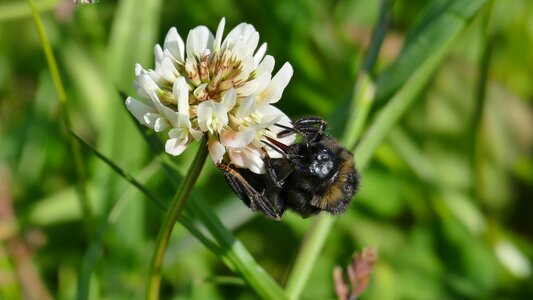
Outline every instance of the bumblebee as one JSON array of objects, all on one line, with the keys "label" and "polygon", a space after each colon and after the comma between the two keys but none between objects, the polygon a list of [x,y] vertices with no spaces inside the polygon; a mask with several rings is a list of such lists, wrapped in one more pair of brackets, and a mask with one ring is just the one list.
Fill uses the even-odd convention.
[{"label": "bumblebee", "polygon": [[270,138],[262,142],[282,154],[282,158],[265,158],[265,174],[256,174],[246,169],[236,168],[228,164],[222,163],[217,165],[223,172],[228,183],[237,196],[251,209],[262,212],[268,217],[275,220],[279,220],[286,209],[291,209],[305,218],[323,211],[333,214],[339,214],[345,211],[359,186],[359,175],[354,163],[352,154],[325,133],[326,127],[326,121],[316,117],[305,117],[292,122],[293,128],[278,124],[283,130],[278,133],[278,138],[294,134],[300,135],[300,140],[291,145],[285,145],[274,139]]}]

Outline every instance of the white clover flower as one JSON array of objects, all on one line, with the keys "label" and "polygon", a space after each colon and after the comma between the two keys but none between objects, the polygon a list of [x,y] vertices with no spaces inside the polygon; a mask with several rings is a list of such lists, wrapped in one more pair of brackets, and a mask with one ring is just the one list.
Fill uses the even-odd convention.
[{"label": "white clover flower", "polygon": [[294,142],[294,134],[279,139],[276,134],[282,129],[274,124],[291,126],[290,119],[281,111],[272,105],[281,99],[282,94],[293,74],[292,66],[286,62],[276,74],[272,76],[275,61],[273,57],[265,54],[267,47],[265,42],[258,48],[259,34],[251,24],[242,23],[229,32],[225,39],[222,39],[226,19],[222,19],[214,36],[206,26],[198,26],[190,31],[185,43],[174,27],[170,29],[166,36],[162,48],[159,44],[154,47],[155,63],[155,70],[147,70],[138,64],[135,69],[136,78],[134,82],[138,98],[127,97],[126,104],[128,109],[140,123],[158,132],[168,130],[168,138],[165,145],[165,151],[172,155],[180,155],[192,141],[199,140],[206,134],[208,138],[207,146],[211,157],[215,163],[226,162],[259,174],[264,173],[264,157],[278,158],[282,155],[264,143],[265,139],[274,139],[288,146]]}]

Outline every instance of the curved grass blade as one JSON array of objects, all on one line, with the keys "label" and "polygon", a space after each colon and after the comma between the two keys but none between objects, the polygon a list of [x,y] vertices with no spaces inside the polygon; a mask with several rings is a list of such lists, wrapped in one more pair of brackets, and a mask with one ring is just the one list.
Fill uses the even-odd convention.
[{"label": "curved grass blade", "polygon": [[[59,70],[55,56],[53,52],[34,0],[27,0],[30,7],[31,12],[46,59],[61,106],[62,110],[62,118],[66,129],[70,130],[72,127],[71,119],[67,105],[67,95]],[[87,181],[84,163],[79,146],[69,134],[68,139],[70,150],[72,153],[75,170],[79,181],[77,183],[78,192],[80,197],[80,204],[82,209],[86,230],[90,234],[92,234],[93,210],[90,204],[87,188]]]},{"label": "curved grass blade", "polygon": [[[414,28],[406,45],[397,60],[378,80],[378,92],[376,99],[387,99],[390,95],[395,94],[386,104],[354,151],[355,157],[358,167],[362,171],[367,167],[376,149],[388,133],[412,105],[421,91],[429,81],[432,75],[451,48],[455,40],[485,4],[489,0],[468,0],[444,1],[436,0],[430,7],[437,7],[436,14],[432,14],[432,20],[423,20]],[[312,264],[317,258],[326,241],[327,237],[335,219],[325,214],[318,216],[310,230],[306,235],[300,254],[303,258],[297,258],[296,267]],[[304,267],[299,273],[304,277],[290,291],[290,299],[298,299],[312,268]]]}]

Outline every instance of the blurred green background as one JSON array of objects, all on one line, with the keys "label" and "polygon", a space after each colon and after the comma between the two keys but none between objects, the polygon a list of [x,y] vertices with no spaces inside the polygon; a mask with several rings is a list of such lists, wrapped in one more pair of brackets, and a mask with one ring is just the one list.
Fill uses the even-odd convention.
[{"label": "blurred green background", "polygon": [[[533,296],[532,266],[533,248],[533,2],[527,0],[501,1],[485,6],[459,36],[413,106],[378,148],[369,167],[363,172],[360,192],[348,212],[337,220],[304,290],[301,299],[335,299],[331,270],[336,265],[346,266],[353,252],[375,244],[381,253],[368,289],[361,299],[525,299]],[[241,21],[253,24],[277,61],[275,71],[287,60],[294,68],[294,75],[278,106],[290,116],[318,115],[330,121],[330,134],[341,137],[357,73],[378,17],[379,1],[350,0],[308,1],[211,0],[197,1],[100,0],[97,4],[74,6],[70,0],[39,0],[38,5],[67,90],[74,131],[168,202],[175,192],[152,157],[116,90],[133,94],[134,63],[153,68],[153,45],[162,42],[168,29],[175,25],[184,39],[190,29],[203,23],[213,31],[222,17],[226,17],[226,33]],[[61,117],[61,108],[26,1],[3,0],[0,5],[0,299],[43,298],[47,293],[58,299],[74,299],[78,277],[88,262],[95,268],[91,275],[90,299],[132,299],[143,298],[148,265],[163,212],[86,149],[82,150],[87,173],[89,194],[96,221],[90,231],[103,232],[103,240],[96,245],[84,225],[75,186],[77,179],[66,132]],[[208,160],[196,188],[264,269],[283,285],[312,218],[304,220],[289,212],[277,223],[251,212],[231,193],[222,176]],[[161,292],[164,299],[253,299],[257,297],[214,255],[177,224],[166,254]],[[421,22],[432,22],[432,8],[448,1],[398,0],[393,2],[390,25],[372,75],[378,82],[378,98],[369,116],[369,123],[392,96],[380,88],[383,82],[398,80],[393,75],[382,76]],[[192,147],[175,160],[184,173],[196,150]]]}]

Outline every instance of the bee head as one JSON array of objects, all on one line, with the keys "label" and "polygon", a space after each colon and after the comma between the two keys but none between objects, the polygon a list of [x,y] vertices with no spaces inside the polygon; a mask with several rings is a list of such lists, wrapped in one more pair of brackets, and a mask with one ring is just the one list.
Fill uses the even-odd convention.
[{"label": "bee head", "polygon": [[303,143],[298,145],[298,150],[294,152],[298,155],[291,155],[291,162],[293,163],[295,171],[301,175],[310,176],[319,180],[327,180],[334,177],[335,167],[335,154],[329,149],[318,143]]}]

